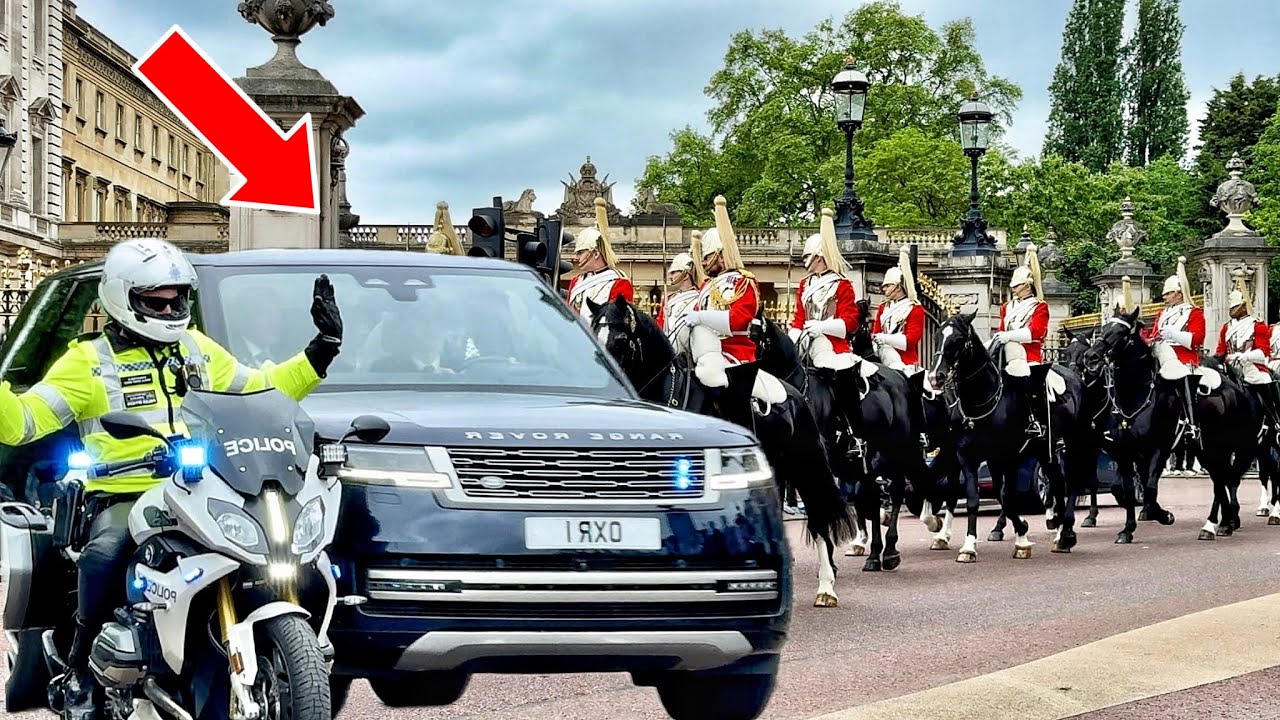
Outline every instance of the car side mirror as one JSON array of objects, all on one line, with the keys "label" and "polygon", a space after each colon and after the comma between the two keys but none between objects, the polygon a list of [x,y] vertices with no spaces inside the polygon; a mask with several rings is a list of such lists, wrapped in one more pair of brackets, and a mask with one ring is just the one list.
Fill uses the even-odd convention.
[{"label": "car side mirror", "polygon": [[351,422],[351,430],[343,437],[343,441],[353,436],[362,442],[371,444],[379,442],[389,434],[391,428],[387,420],[375,415],[360,415]]},{"label": "car side mirror", "polygon": [[99,420],[106,432],[116,440],[127,440],[142,437],[153,437],[162,441],[167,439],[140,416],[134,413],[119,411],[104,414]]}]

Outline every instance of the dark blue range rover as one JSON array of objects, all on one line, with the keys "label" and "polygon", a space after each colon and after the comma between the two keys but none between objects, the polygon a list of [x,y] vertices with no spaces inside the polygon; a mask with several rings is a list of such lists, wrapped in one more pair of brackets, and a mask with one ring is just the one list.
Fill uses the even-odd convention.
[{"label": "dark blue range rover", "polygon": [[[791,611],[790,560],[773,476],[753,437],[735,425],[643,403],[583,324],[534,272],[512,262],[411,253],[336,251],[260,251],[192,257],[200,277],[196,325],[251,365],[283,360],[303,347],[314,331],[309,316],[312,279],[328,273],[343,313],[347,339],[323,386],[304,403],[323,435],[335,439],[362,413],[387,419],[393,430],[379,445],[350,445],[337,538],[330,551],[343,601],[333,620],[335,710],[352,678],[368,678],[379,699],[391,706],[444,705],[458,699],[472,673],[628,672],[638,684],[655,686],[667,712],[677,719],[756,718],[772,691]],[[2,348],[0,371],[19,388],[33,383],[93,312],[98,266],[88,265],[58,273],[40,286]],[[28,489],[28,467],[53,445],[10,454],[3,478],[12,489]]]}]

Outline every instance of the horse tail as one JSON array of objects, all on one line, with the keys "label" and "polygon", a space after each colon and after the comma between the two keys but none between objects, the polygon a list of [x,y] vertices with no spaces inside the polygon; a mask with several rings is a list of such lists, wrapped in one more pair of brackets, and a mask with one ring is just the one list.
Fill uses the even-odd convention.
[{"label": "horse tail", "polygon": [[793,430],[786,457],[788,466],[787,474],[804,504],[807,515],[807,541],[812,542],[825,538],[837,546],[848,544],[855,536],[855,525],[847,504],[841,495],[824,446],[817,423],[807,403],[802,400],[791,403],[794,409]]}]

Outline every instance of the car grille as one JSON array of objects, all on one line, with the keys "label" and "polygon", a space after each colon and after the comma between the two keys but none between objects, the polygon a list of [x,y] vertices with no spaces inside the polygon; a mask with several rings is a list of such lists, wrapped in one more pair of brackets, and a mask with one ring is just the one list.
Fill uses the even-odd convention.
[{"label": "car grille", "polygon": [[[674,501],[702,498],[705,482],[703,454],[699,450],[504,448],[450,448],[449,455],[464,492],[470,498],[517,499],[605,500],[626,501],[663,500]],[[688,460],[688,471],[680,472],[677,464]]]}]

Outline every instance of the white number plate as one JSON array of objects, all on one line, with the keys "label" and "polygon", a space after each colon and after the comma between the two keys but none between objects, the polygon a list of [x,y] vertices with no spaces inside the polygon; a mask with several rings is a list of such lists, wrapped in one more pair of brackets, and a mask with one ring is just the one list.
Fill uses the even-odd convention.
[{"label": "white number plate", "polygon": [[656,518],[547,517],[527,517],[525,521],[526,548],[531,550],[552,549],[608,549],[657,550],[661,548],[661,534],[660,521]]}]

